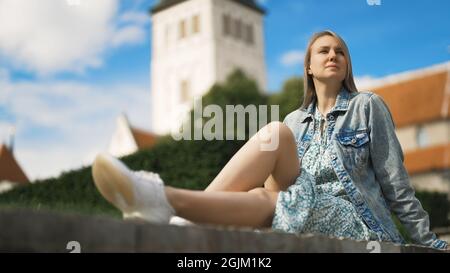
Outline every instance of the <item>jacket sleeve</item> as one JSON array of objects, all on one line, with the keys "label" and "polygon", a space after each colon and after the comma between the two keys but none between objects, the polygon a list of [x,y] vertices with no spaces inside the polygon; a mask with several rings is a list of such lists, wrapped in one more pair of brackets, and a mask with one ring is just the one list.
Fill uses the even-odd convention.
[{"label": "jacket sleeve", "polygon": [[381,186],[385,199],[391,210],[398,218],[407,231],[414,242],[419,244],[441,249],[447,248],[447,242],[436,238],[436,235],[430,231],[430,223],[428,214],[423,208],[420,202],[415,196],[415,192],[409,181],[409,177],[403,162],[404,158],[403,152],[395,132],[395,126],[390,111],[380,96],[373,94],[366,105],[366,111],[368,118],[368,126],[370,130],[370,156],[374,169],[375,175]]}]

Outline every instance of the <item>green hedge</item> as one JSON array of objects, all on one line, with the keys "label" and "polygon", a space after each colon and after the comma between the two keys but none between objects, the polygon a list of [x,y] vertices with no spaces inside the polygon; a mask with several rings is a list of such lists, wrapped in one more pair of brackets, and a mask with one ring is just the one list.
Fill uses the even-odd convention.
[{"label": "green hedge", "polygon": [[[431,229],[438,227],[446,227],[450,225],[448,217],[450,213],[450,203],[448,199],[447,194],[443,193],[435,192],[429,192],[423,191],[421,192],[416,192],[416,196],[421,203],[424,209],[428,212],[430,220]],[[411,239],[406,230],[400,223],[400,222],[397,218],[393,216],[396,225],[402,235],[408,243],[412,243]]]},{"label": "green hedge", "polygon": [[450,213],[450,203],[448,200],[447,194],[443,193],[433,192],[417,192],[416,194],[417,198],[421,201],[423,207],[429,214],[432,228],[449,226],[450,222],[448,218]]},{"label": "green hedge", "polygon": [[[226,163],[239,149],[246,141],[181,141],[177,142],[165,137],[150,150],[144,150],[132,155],[122,158],[123,162],[133,170],[147,170],[159,173],[167,185],[183,188],[200,190],[205,189]],[[0,207],[15,207],[52,210],[88,214],[104,214],[119,218],[120,212],[104,200],[94,186],[90,166],[63,174],[60,177],[39,181],[34,184],[19,187],[0,195]]]}]

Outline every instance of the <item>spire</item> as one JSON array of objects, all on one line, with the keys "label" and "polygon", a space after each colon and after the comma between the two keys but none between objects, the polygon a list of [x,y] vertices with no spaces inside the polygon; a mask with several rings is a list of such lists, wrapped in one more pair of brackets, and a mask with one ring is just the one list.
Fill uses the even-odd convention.
[{"label": "spire", "polygon": [[[187,1],[189,0],[161,0],[152,8],[151,8],[150,12],[152,15],[156,13],[166,9],[170,7],[183,2]],[[260,13],[265,14],[265,10],[258,4],[253,0],[228,0],[234,2],[239,3]]]},{"label": "spire", "polygon": [[10,152],[13,153],[14,149],[14,141],[16,129],[14,125],[13,125],[9,127],[8,135],[9,141],[8,145],[7,145]]}]

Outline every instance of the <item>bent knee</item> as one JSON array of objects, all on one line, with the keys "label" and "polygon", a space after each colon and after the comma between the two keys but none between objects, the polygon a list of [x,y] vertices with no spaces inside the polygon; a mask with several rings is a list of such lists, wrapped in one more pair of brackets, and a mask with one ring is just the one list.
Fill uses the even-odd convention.
[{"label": "bent knee", "polygon": [[275,136],[284,141],[289,140],[295,141],[295,139],[292,131],[287,125],[282,122],[278,121],[274,121],[269,123],[262,128],[260,129],[259,134],[262,135],[267,136],[271,136],[271,137]]},{"label": "bent knee", "polygon": [[259,188],[255,188],[247,192],[255,194],[262,196],[267,196],[266,190],[264,188],[258,187]]},{"label": "bent knee", "polygon": [[257,195],[261,198],[271,202],[272,203],[276,203],[278,192],[272,191],[270,191],[264,188],[259,188],[261,187],[250,190],[249,193],[251,193]]}]

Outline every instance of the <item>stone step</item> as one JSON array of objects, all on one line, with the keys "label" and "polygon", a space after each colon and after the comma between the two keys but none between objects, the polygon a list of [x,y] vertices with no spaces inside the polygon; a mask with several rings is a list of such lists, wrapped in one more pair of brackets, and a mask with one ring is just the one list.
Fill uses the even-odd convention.
[{"label": "stone step", "polygon": [[304,235],[298,235],[262,230],[243,229],[227,227],[209,226],[182,226],[145,223],[129,222],[102,216],[90,216],[40,211],[4,209],[0,211],[0,252],[56,252],[67,253],[72,251],[89,252],[124,252],[139,253],[143,252],[174,253],[305,253],[341,252],[366,253],[378,250],[383,253],[426,252],[441,252],[430,248],[411,245],[402,246],[389,243],[363,242],[308,234]]}]

